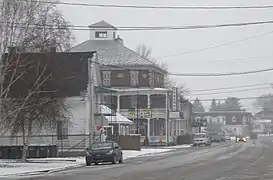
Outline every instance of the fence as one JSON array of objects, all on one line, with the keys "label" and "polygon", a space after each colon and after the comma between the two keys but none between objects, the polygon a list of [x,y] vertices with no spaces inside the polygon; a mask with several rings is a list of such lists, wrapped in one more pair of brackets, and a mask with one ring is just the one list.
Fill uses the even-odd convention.
[{"label": "fence", "polygon": [[[84,152],[84,150],[89,144],[89,135],[87,134],[70,134],[68,135],[63,136],[51,135],[34,135],[29,137],[28,141],[28,145],[31,146],[47,146],[56,145],[58,148],[58,156],[62,156],[79,155]],[[0,136],[0,146],[22,146],[23,144],[23,137],[21,136]]]}]

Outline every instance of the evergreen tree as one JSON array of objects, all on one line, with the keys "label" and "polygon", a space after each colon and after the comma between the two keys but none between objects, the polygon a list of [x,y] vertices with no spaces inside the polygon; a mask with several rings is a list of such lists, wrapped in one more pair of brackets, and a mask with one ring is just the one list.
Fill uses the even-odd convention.
[{"label": "evergreen tree", "polygon": [[215,111],[217,107],[216,100],[214,98],[211,103],[210,110],[211,111]]},{"label": "evergreen tree", "polygon": [[205,112],[204,108],[202,104],[198,98],[196,98],[193,103],[194,108],[193,106],[193,112]]}]

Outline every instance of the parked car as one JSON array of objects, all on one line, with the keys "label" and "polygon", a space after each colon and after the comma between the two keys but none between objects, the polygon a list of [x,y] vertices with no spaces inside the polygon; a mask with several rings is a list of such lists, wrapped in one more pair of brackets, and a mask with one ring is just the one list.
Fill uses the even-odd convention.
[{"label": "parked car", "polygon": [[220,143],[222,140],[221,136],[217,135],[213,135],[212,137],[211,135],[211,141],[213,142]]},{"label": "parked car", "polygon": [[99,163],[107,162],[111,162],[112,164],[116,164],[116,162],[123,163],[123,154],[122,149],[116,142],[112,141],[106,141],[104,142],[97,142],[93,143],[91,147],[86,149],[86,155],[85,157],[86,161],[86,165],[89,166],[94,162],[96,166]]},{"label": "parked car", "polygon": [[193,146],[198,146],[203,145],[207,146],[211,145],[211,140],[207,133],[195,133],[193,139]]}]

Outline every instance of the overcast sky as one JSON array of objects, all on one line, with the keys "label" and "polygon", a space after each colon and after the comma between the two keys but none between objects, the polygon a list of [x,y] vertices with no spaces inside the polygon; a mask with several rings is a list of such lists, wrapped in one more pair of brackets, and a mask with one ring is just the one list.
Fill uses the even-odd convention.
[{"label": "overcast sky", "polygon": [[[144,44],[153,49],[152,56],[161,61],[168,62],[169,72],[180,73],[213,73],[238,72],[264,69],[273,67],[273,33],[229,45],[198,52],[197,50],[226,43],[231,41],[235,41],[273,31],[273,25],[264,25],[241,27],[224,28],[197,30],[146,31],[130,32],[117,32],[124,40],[125,45],[134,50],[140,44]],[[231,23],[241,22],[273,20],[273,9],[247,10],[165,10],[105,8],[59,5],[60,8],[66,19],[74,25],[89,25],[101,20],[104,20],[115,26],[175,26]],[[242,92],[242,88],[237,92],[217,94],[219,92],[233,91],[238,89],[221,90],[210,92],[194,92],[195,90],[227,87],[254,84],[269,83],[273,82],[273,72],[268,72],[251,75],[220,77],[171,77],[179,84],[183,84],[192,91],[190,98],[208,99],[217,98],[224,98],[228,96],[245,97],[254,97],[273,92],[269,85],[245,88],[245,89],[264,88],[259,90],[251,90]],[[226,1],[212,0],[148,0],[91,0],[62,0],[65,2],[74,2],[106,4],[138,5],[179,6],[193,5],[198,6],[215,6],[256,5],[273,5],[272,0],[230,0]],[[78,43],[88,40],[88,31],[74,31]],[[252,100],[244,100],[242,103],[246,109],[254,111]],[[203,102],[207,107],[211,102]],[[182,54],[189,51],[193,53],[184,55]]]}]

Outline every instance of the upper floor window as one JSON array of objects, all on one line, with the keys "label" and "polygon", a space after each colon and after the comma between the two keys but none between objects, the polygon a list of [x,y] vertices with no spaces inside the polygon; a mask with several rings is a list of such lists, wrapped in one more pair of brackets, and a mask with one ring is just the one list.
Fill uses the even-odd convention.
[{"label": "upper floor window", "polygon": [[139,73],[138,71],[131,71],[130,74],[131,79],[130,77],[131,81],[131,85],[133,86],[137,86],[139,83],[138,79]]},{"label": "upper floor window", "polygon": [[111,84],[111,71],[103,71],[103,78],[102,76],[103,80],[103,85],[106,86],[110,86]]},{"label": "upper floor window", "polygon": [[131,96],[131,108],[138,108],[138,96]]},{"label": "upper floor window", "polygon": [[232,122],[236,122],[236,117],[232,117]]},{"label": "upper floor window", "polygon": [[98,38],[107,38],[107,32],[95,32],[95,37]]}]

